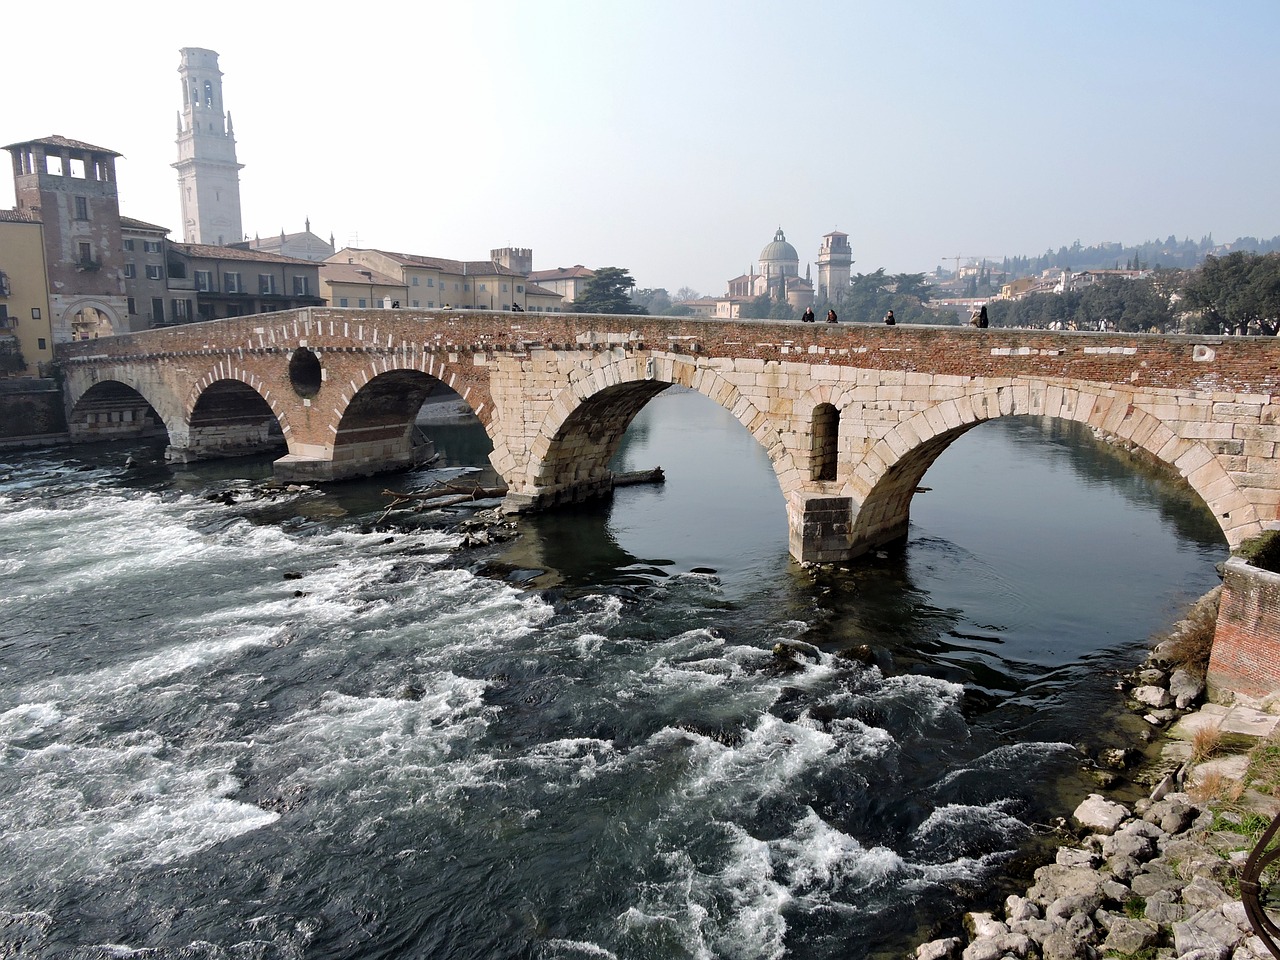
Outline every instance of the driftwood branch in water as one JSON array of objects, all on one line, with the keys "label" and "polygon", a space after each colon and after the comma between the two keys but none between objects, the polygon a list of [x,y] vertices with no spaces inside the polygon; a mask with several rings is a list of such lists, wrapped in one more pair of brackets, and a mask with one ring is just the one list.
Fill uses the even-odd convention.
[{"label": "driftwood branch in water", "polygon": [[[384,489],[383,495],[393,498],[375,524],[383,522],[393,511],[417,500],[418,509],[438,509],[471,501],[505,496],[508,491],[507,485],[503,484],[488,487],[477,485],[470,486],[452,481],[440,481],[422,490],[409,492],[403,492]],[[613,475],[613,486],[618,487],[650,483],[665,483],[665,475],[661,466],[654,469],[617,474]]]},{"label": "driftwood branch in water", "polygon": [[652,469],[619,474],[615,474],[613,478],[613,486],[617,487],[651,483],[656,484],[665,483],[665,475],[663,470],[660,466]]}]

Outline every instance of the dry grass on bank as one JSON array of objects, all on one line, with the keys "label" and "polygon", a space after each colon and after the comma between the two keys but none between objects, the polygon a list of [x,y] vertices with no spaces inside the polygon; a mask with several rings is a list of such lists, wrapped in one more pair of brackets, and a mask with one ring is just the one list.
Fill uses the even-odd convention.
[{"label": "dry grass on bank", "polygon": [[1174,667],[1180,667],[1203,679],[1207,671],[1216,626],[1217,608],[1217,598],[1215,594],[1212,602],[1201,601],[1192,608],[1186,619],[1179,624],[1177,629],[1169,638],[1168,656]]}]

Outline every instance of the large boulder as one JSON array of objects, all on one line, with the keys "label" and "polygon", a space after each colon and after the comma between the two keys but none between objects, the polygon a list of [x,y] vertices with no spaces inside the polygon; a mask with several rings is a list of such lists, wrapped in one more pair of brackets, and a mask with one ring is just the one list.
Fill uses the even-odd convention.
[{"label": "large boulder", "polygon": [[1113,834],[1120,825],[1129,815],[1128,809],[1122,805],[1108,800],[1097,794],[1091,794],[1073,811],[1073,817],[1083,827],[1105,835]]},{"label": "large boulder", "polygon": [[1107,938],[1103,944],[1104,950],[1129,955],[1135,954],[1155,944],[1159,936],[1159,927],[1154,923],[1144,920],[1136,920],[1125,917],[1117,917],[1113,919]]},{"label": "large boulder", "polygon": [[953,960],[959,952],[962,941],[957,937],[949,937],[935,940],[922,944],[916,950],[916,960]]}]

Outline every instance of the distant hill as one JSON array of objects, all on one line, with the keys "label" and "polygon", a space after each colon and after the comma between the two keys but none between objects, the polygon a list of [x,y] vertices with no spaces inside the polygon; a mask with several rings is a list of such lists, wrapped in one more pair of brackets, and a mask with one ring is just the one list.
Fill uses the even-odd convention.
[{"label": "distant hill", "polygon": [[[1055,268],[1077,271],[1092,269],[1187,269],[1197,267],[1207,255],[1222,255],[1234,251],[1266,253],[1280,250],[1280,236],[1263,240],[1253,237],[1241,237],[1230,243],[1216,244],[1211,234],[1195,242],[1189,238],[1178,240],[1173,234],[1164,240],[1151,240],[1132,246],[1119,243],[1102,243],[1083,247],[1079,241],[1054,251],[1049,250],[1037,257],[1006,257],[1003,262],[1004,271],[1011,278],[1039,274],[1046,269]],[[987,265],[994,268],[996,262],[988,260]]]}]

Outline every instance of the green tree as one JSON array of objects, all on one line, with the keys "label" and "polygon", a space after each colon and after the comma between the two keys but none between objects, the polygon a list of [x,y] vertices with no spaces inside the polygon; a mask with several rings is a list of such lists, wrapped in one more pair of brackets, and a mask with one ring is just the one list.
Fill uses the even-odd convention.
[{"label": "green tree", "polygon": [[631,296],[632,303],[639,309],[632,312],[645,313],[653,315],[672,315],[672,299],[665,288],[647,289],[636,290]]},{"label": "green tree", "polygon": [[1256,332],[1275,335],[1280,324],[1280,254],[1272,253],[1259,255],[1236,250],[1223,257],[1207,256],[1201,268],[1191,274],[1183,290],[1184,306],[1198,314],[1192,332],[1209,333],[1237,333]]},{"label": "green tree", "polygon": [[921,273],[905,274],[907,273],[893,275],[890,279],[894,287],[894,291],[898,296],[914,297],[921,302],[927,302],[931,294],[928,285],[925,281],[925,274]]},{"label": "green tree", "polygon": [[768,294],[763,294],[740,306],[739,317],[743,319],[764,319],[770,316],[774,302]]},{"label": "green tree", "polygon": [[634,286],[634,280],[624,268],[612,267],[601,267],[586,281],[581,292],[574,302],[573,306],[576,312],[612,314],[645,313],[645,310],[632,302],[629,292]]}]

